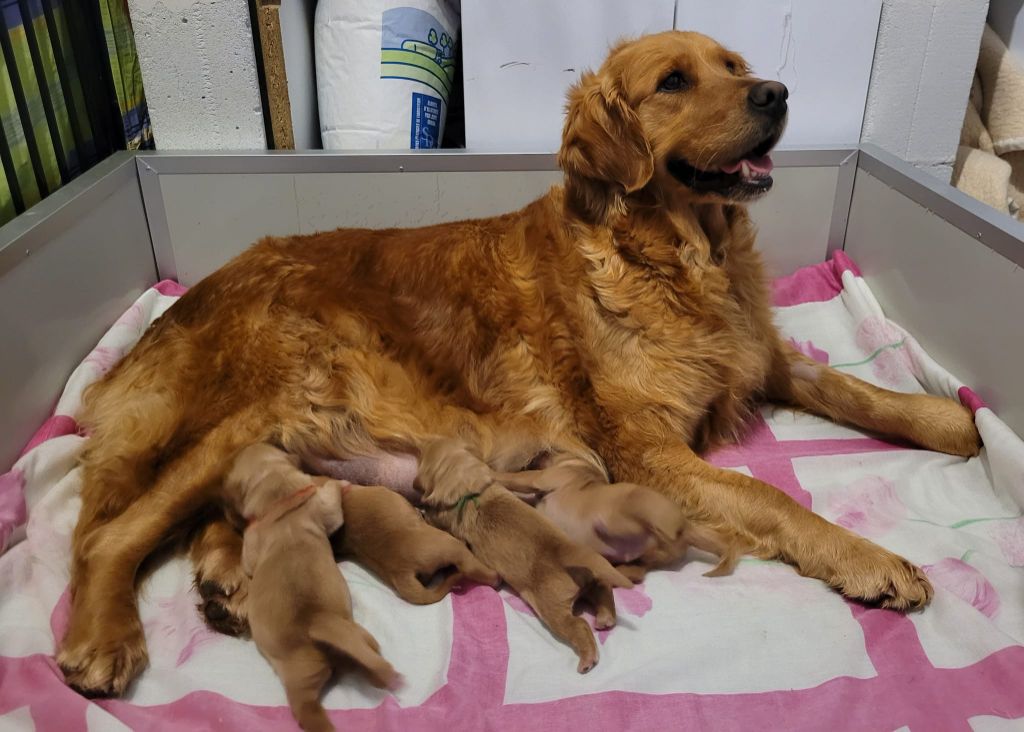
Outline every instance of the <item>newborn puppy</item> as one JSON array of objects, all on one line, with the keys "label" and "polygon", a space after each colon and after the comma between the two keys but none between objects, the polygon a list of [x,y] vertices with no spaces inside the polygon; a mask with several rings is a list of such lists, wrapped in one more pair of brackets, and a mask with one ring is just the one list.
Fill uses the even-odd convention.
[{"label": "newborn puppy", "polygon": [[535,491],[543,495],[536,508],[575,541],[596,551],[618,567],[620,571],[634,581],[641,581],[649,569],[674,564],[682,559],[690,545],[719,555],[722,561],[705,576],[720,576],[732,573],[740,553],[737,542],[728,540],[714,531],[688,521],[679,507],[666,497],[650,488],[630,483],[609,484],[602,473],[585,461],[567,454],[550,456],[542,469],[494,474],[496,480],[516,491]]},{"label": "newborn puppy", "polygon": [[466,542],[483,562],[496,569],[501,576],[537,614],[555,636],[569,644],[580,658],[577,669],[581,674],[589,671],[598,661],[597,645],[589,625],[572,612],[578,600],[587,600],[595,607],[597,628],[609,628],[616,622],[612,587],[632,587],[632,583],[594,551],[570,540],[554,525],[542,515],[497,483],[490,483],[478,493],[465,494],[452,505],[432,505],[430,493],[424,492],[428,520]]},{"label": "newborn puppy", "polygon": [[397,678],[394,669],[379,653],[378,643],[367,631],[352,620],[351,600],[345,580],[336,565],[328,537],[343,524],[341,482],[318,480],[300,471],[294,458],[268,444],[256,444],[240,452],[224,483],[224,501],[247,522],[242,553],[243,570],[251,577],[248,600],[251,634],[260,652],[267,658],[284,685],[292,713],[304,730],[334,730],[318,698],[340,657],[347,657],[362,667],[376,686],[386,687]]},{"label": "newborn puppy", "polygon": [[[502,582],[498,574],[481,563],[462,542],[447,533],[427,524],[419,512],[401,495],[385,487],[352,485],[342,488],[342,499],[345,521],[340,537],[340,550],[365,566],[393,588],[404,599],[415,604],[429,604],[439,601],[464,577],[479,583],[497,587]],[[455,570],[435,587],[425,586],[425,582],[448,567]]]}]

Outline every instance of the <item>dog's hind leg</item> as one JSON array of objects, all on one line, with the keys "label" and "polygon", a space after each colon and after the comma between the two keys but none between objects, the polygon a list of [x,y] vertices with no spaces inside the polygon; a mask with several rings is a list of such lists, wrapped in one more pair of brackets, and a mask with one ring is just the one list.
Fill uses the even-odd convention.
[{"label": "dog's hind leg", "polygon": [[253,409],[226,418],[210,430],[189,449],[165,467],[154,485],[117,516],[97,527],[89,535],[77,537],[74,547],[78,582],[73,593],[69,627],[56,657],[70,685],[92,695],[119,695],[146,665],[147,653],[135,595],[136,573],[142,561],[188,518],[196,514],[210,500],[235,452],[246,445],[263,438],[265,418]]},{"label": "dog's hind leg", "polygon": [[247,602],[249,579],[241,566],[242,536],[223,515],[216,515],[193,536],[190,551],[191,558],[195,571],[195,585],[202,599],[198,607],[210,629],[233,636],[248,634]]}]

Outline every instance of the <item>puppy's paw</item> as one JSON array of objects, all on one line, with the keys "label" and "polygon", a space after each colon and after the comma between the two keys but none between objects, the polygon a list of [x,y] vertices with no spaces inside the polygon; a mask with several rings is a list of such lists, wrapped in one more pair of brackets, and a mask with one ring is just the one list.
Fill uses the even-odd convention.
[{"label": "puppy's paw", "polygon": [[482,563],[466,549],[456,560],[458,568],[465,578],[477,583],[489,586],[496,589],[502,584],[502,579],[499,574]]},{"label": "puppy's paw", "polygon": [[608,630],[612,628],[616,625],[617,619],[616,612],[613,604],[612,606],[599,606],[595,612],[595,628],[598,630]]},{"label": "puppy's paw", "polygon": [[644,580],[648,571],[648,567],[638,564],[621,564],[614,567],[621,574],[635,584],[642,583]]},{"label": "puppy's paw", "polygon": [[592,654],[588,653],[580,656],[577,668],[578,673],[582,674],[586,674],[596,666],[598,662],[598,655],[596,649]]},{"label": "puppy's paw", "polygon": [[478,458],[464,445],[456,440],[438,440],[423,448],[419,464],[419,470],[414,485],[422,493],[422,502],[429,506],[450,506],[467,496],[480,493],[494,481],[494,473],[489,466]]}]

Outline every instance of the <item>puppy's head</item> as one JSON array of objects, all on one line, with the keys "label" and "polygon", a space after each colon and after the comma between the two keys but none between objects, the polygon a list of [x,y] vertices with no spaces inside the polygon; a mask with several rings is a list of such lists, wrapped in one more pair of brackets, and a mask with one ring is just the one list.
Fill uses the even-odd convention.
[{"label": "puppy's head", "polygon": [[566,176],[566,188],[570,209],[588,219],[601,219],[622,202],[624,196],[648,188],[661,200],[690,200],[698,202],[732,202],[753,200],[768,191],[772,185],[770,152],[782,134],[786,123],[788,90],[781,83],[753,78],[743,58],[698,33],[670,31],[619,44],[596,73],[587,72],[571,90],[559,159]]},{"label": "puppy's head", "polygon": [[299,469],[299,460],[294,456],[268,444],[258,443],[245,448],[238,453],[229,471],[224,478],[222,498],[230,517],[237,522],[241,521],[240,517],[257,515],[281,496],[282,491],[289,492],[289,479],[302,481],[304,475]]}]

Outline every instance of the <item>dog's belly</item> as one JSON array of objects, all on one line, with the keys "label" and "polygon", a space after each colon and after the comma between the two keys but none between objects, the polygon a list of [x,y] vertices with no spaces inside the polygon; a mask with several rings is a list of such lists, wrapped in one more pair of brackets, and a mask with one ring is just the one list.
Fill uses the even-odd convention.
[{"label": "dog's belly", "polygon": [[357,485],[374,486],[384,486],[402,495],[413,503],[419,502],[419,494],[414,485],[418,470],[418,459],[410,454],[379,453],[375,455],[341,459],[309,458],[305,460],[307,466],[317,474],[350,482]]}]

